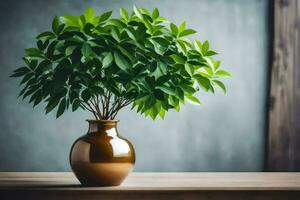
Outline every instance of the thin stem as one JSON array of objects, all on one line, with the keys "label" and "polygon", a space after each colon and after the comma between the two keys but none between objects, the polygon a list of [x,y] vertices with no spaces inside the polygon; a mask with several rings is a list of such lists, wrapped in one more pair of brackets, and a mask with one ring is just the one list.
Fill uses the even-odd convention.
[{"label": "thin stem", "polygon": [[95,99],[96,98],[92,98],[91,100],[91,104],[94,106],[94,110],[98,116],[99,119],[103,118],[102,117],[102,116],[97,103]]},{"label": "thin stem", "polygon": [[115,112],[111,117],[113,119],[114,119],[120,110],[126,106],[132,103],[132,100],[125,100],[118,108]]},{"label": "thin stem", "polygon": [[[85,102],[81,104],[83,108],[84,108],[89,111],[93,114],[96,120],[107,119],[114,119],[120,110],[124,107],[132,103],[132,100],[127,100],[121,97],[114,97],[114,101],[112,104],[112,99],[113,93],[107,90],[106,91],[103,95],[96,96],[90,99],[89,102]],[[99,108],[102,107],[102,110]]]},{"label": "thin stem", "polygon": [[112,107],[109,112],[109,116],[112,116],[113,114],[120,105],[122,101],[122,98],[118,98],[112,105]]},{"label": "thin stem", "polygon": [[83,103],[79,104],[83,107],[85,107],[83,108],[89,111],[92,112],[94,111],[90,109],[84,104]]},{"label": "thin stem", "polygon": [[99,98],[100,97],[96,96],[95,105],[96,103],[96,109],[100,117],[101,119],[102,117],[102,116],[99,105]]},{"label": "thin stem", "polygon": [[110,101],[112,93],[109,91],[108,92],[108,93],[106,97],[106,102],[105,109],[106,107],[105,111],[106,109],[105,113],[105,117],[104,115],[105,119],[109,119],[109,111]]},{"label": "thin stem", "polygon": [[104,102],[104,97],[100,96],[100,98],[102,106],[102,118],[104,115],[104,111],[105,109],[104,104],[105,100]]},{"label": "thin stem", "polygon": [[[88,102],[86,102],[86,105],[82,104],[84,108],[85,107],[87,110],[89,110],[90,112],[92,112],[95,118],[98,119],[96,112],[94,110],[90,105]],[[86,106],[88,106],[86,107]],[[88,107],[88,108],[87,107]]]},{"label": "thin stem", "polygon": [[107,109],[108,95],[108,91],[106,90],[103,96],[103,116],[104,120],[107,114]]}]

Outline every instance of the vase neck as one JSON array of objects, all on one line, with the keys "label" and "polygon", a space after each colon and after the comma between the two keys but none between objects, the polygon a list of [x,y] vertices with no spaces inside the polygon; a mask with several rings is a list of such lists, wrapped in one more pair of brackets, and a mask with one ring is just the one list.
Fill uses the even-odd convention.
[{"label": "vase neck", "polygon": [[86,120],[90,123],[89,124],[88,134],[102,134],[110,136],[116,136],[118,135],[117,126],[118,121],[116,120]]}]

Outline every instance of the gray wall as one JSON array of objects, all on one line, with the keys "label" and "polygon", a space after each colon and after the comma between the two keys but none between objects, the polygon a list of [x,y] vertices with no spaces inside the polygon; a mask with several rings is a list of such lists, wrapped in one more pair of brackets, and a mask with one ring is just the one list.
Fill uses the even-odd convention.
[{"label": "gray wall", "polygon": [[124,0],[113,1],[109,0],[95,1],[66,0],[40,1],[26,0],[20,1],[14,0],[6,1],[2,0],[0,18],[0,87],[1,91],[0,106],[0,171],[69,171],[68,154],[72,142],[87,130],[87,124],[84,120],[91,117],[88,113],[81,111],[74,113],[68,112],[62,117],[56,120],[55,113],[44,115],[43,107],[39,106],[35,108],[17,98],[18,89],[18,80],[8,78],[12,70],[22,64],[23,49],[34,45],[34,38],[39,32],[49,29],[53,15],[78,14],[91,4],[98,13],[109,10],[115,10],[114,15],[118,16],[119,7],[131,8],[133,4],[151,9],[158,7],[161,14],[178,24],[184,20],[188,21],[188,26],[198,31],[197,37],[201,40],[209,40],[213,48],[221,54],[217,57],[223,61],[223,66],[232,72],[233,77],[225,81],[228,86],[228,94],[224,95],[219,90],[215,95],[203,93],[198,94],[202,100],[202,106],[187,105],[183,107],[181,113],[173,112],[168,113],[165,120],[160,120],[153,121],[128,110],[124,110],[119,116],[119,129],[122,135],[134,143],[137,155],[137,160],[135,171],[259,171],[263,170],[264,141],[266,124],[265,119],[265,104],[267,91],[268,24],[267,18],[268,2],[264,0],[177,0],[136,1]]}]

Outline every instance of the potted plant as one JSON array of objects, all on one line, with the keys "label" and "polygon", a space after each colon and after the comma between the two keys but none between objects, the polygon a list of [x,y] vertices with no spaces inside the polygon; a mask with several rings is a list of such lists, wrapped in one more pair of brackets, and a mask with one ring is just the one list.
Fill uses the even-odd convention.
[{"label": "potted plant", "polygon": [[138,112],[155,119],[159,115],[162,119],[168,110],[173,109],[180,110],[180,105],[188,100],[196,103],[200,103],[195,94],[199,89],[214,92],[215,85],[225,91],[225,86],[218,78],[231,75],[226,71],[219,69],[220,62],[212,58],[216,53],[210,49],[208,41],[202,43],[198,40],[192,41],[186,37],[197,32],[192,29],[187,29],[185,21],[179,26],[169,22],[160,15],[157,8],[150,13],[147,9],[134,7],[130,15],[124,8],[120,9],[121,18],[111,18],[112,10],[97,16],[92,8],[88,8],[83,15],[77,16],[66,15],[59,18],[55,16],[52,23],[52,30],[41,33],[36,38],[37,47],[25,49],[24,66],[15,70],[11,77],[22,77],[21,84],[23,88],[18,95],[24,98],[29,97],[29,102],[35,106],[41,102],[45,102],[45,112],[48,113],[56,108],[56,117],[61,116],[67,108],[75,111],[80,108],[91,112],[95,118],[89,121],[88,133],[75,141],[70,154],[70,163],[73,171],[82,184],[89,185],[119,185],[133,167],[135,160],[135,155],[133,147],[129,141],[120,137],[116,128],[117,121],[115,119],[119,111],[126,106],[130,105]]}]

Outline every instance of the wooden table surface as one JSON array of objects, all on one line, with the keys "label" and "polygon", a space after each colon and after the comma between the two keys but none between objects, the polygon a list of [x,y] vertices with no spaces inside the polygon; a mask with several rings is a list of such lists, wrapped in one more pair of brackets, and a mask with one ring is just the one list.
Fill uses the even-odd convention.
[{"label": "wooden table surface", "polygon": [[51,172],[49,173],[0,173],[0,199],[60,199],[70,199],[74,200],[79,199],[87,199],[91,200],[96,199],[141,199],[145,200],[150,199],[197,199],[201,200],[228,199],[232,200],[237,199],[300,199],[300,173],[133,173],[125,180],[121,186],[113,187],[82,187],[72,173],[61,173]]}]

